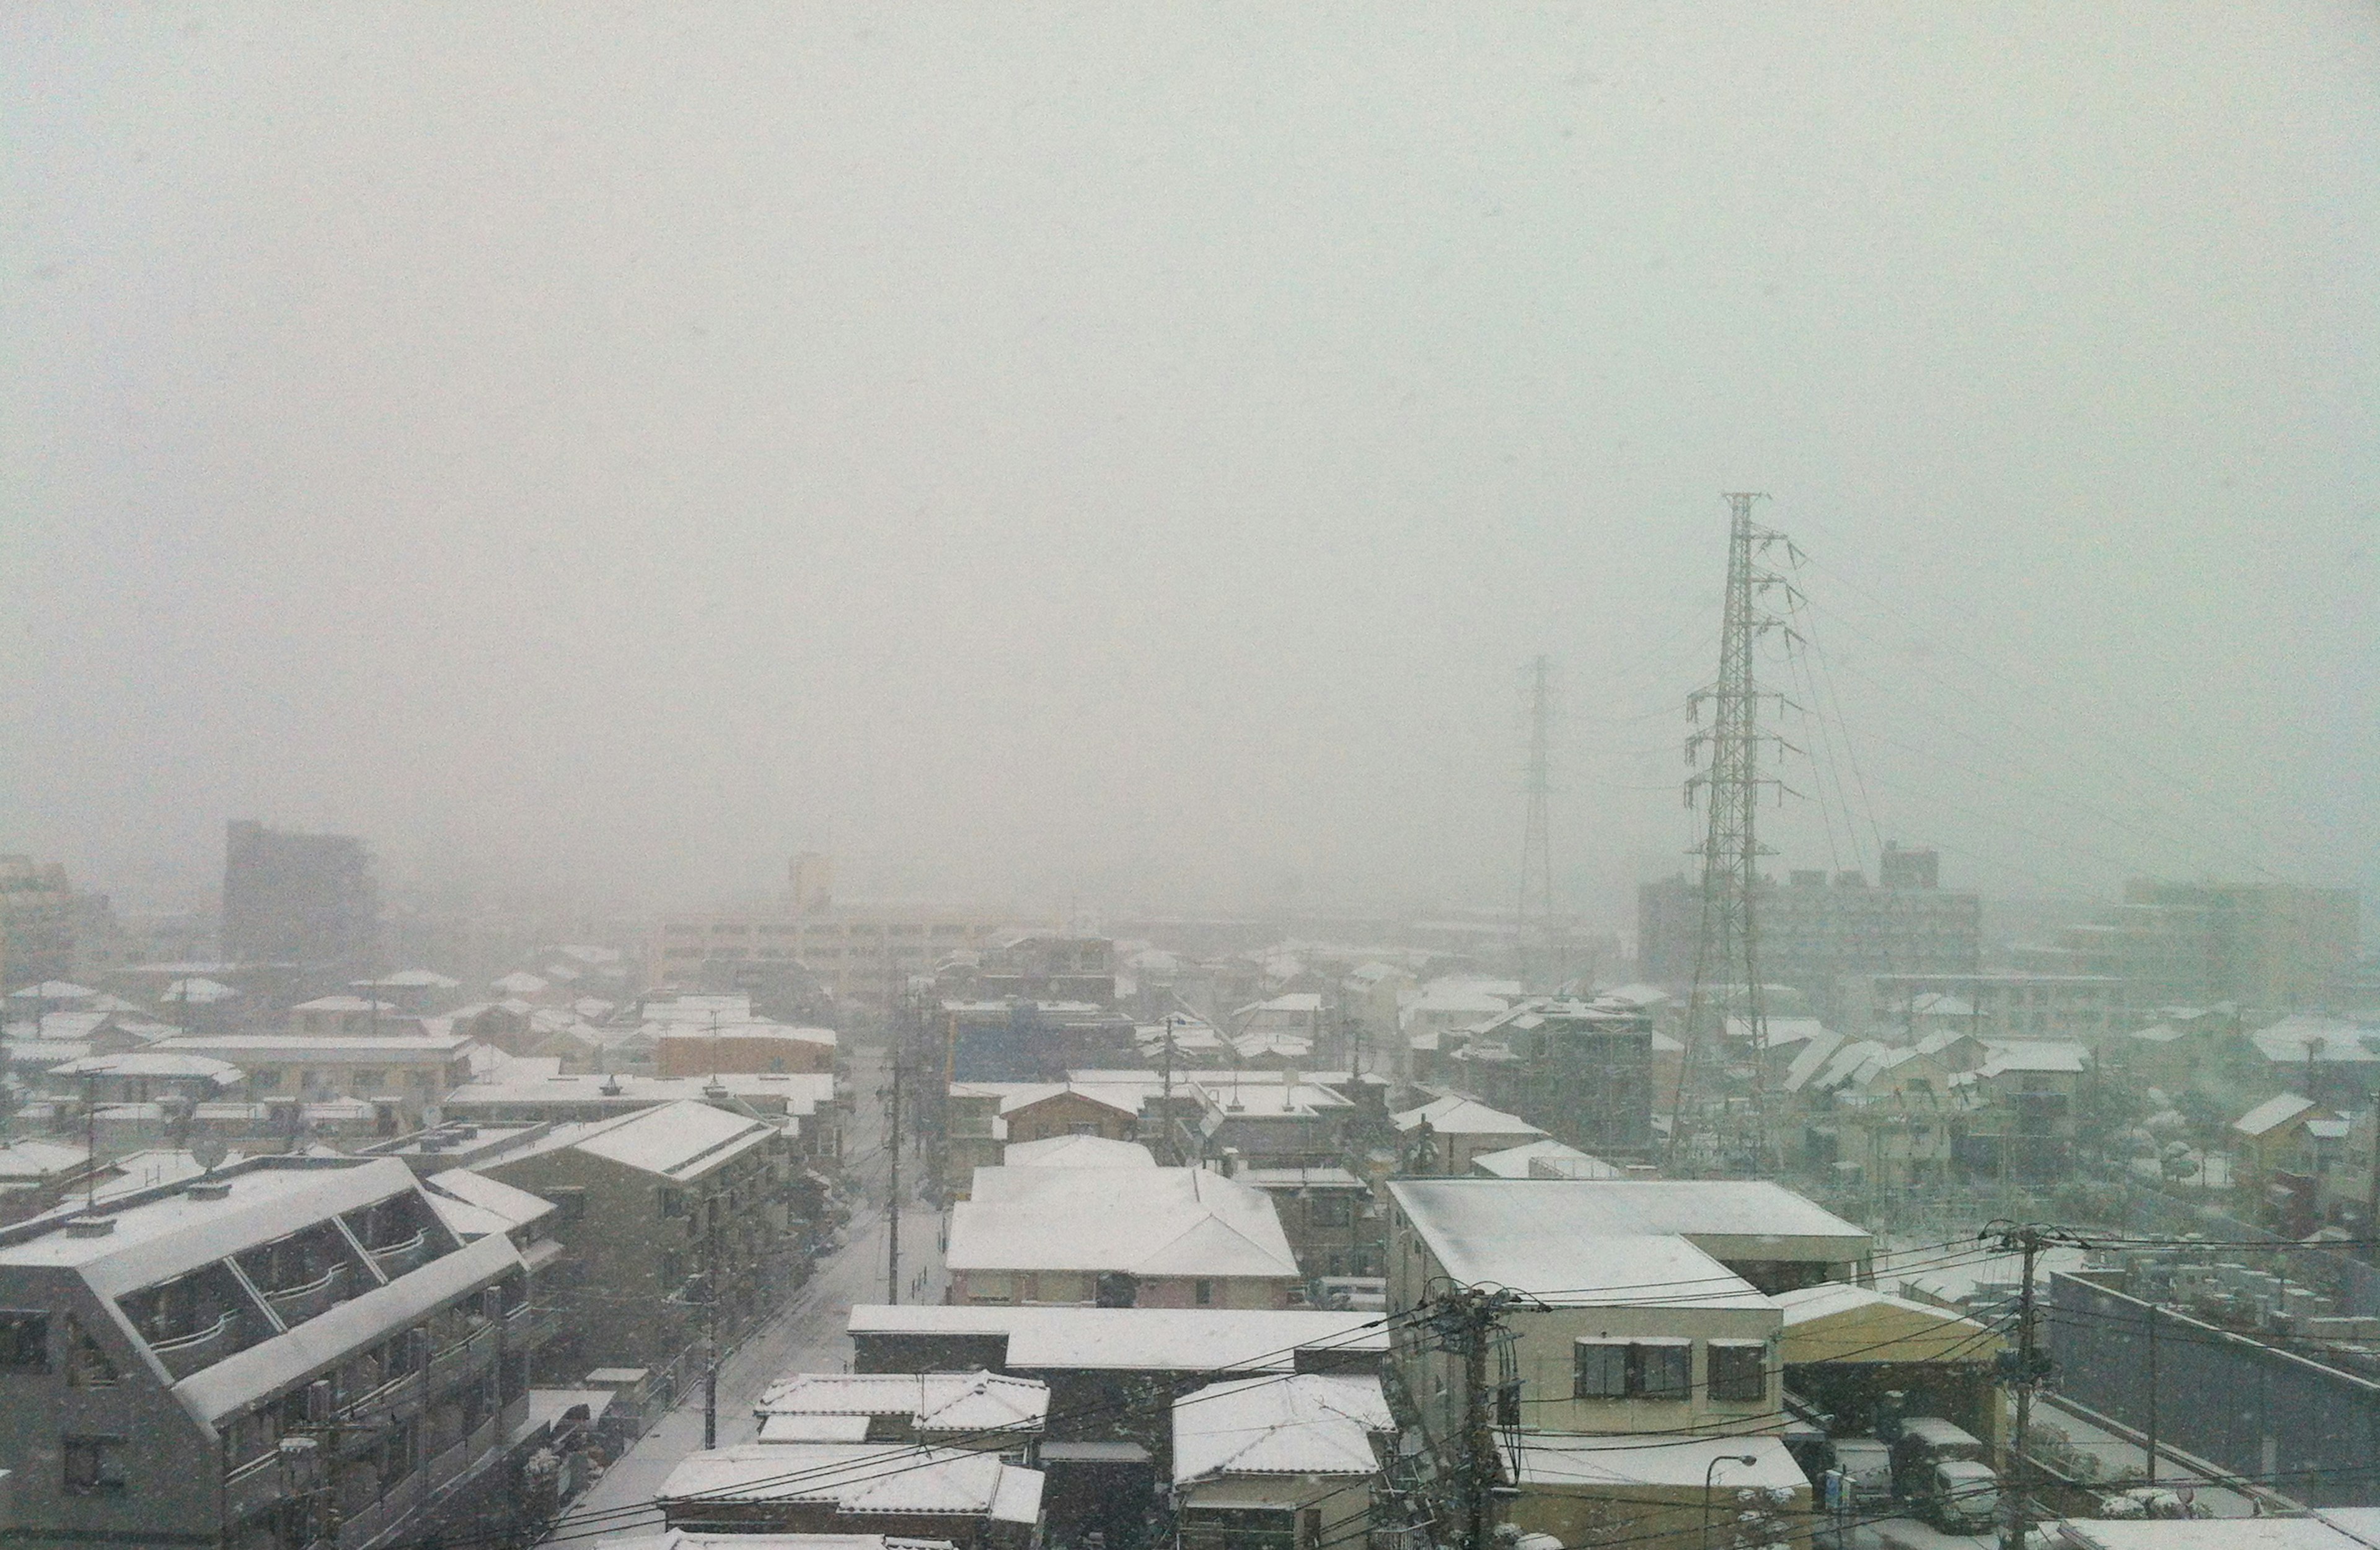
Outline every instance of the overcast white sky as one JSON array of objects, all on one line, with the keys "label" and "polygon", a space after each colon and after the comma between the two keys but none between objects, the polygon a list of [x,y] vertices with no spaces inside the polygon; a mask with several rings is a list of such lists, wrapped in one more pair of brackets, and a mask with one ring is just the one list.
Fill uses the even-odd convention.
[{"label": "overcast white sky", "polygon": [[2351,882],[2380,894],[2380,26],[2366,5],[1512,6],[10,6],[3,15],[0,840],[138,898],[212,882],[227,816],[363,833],[400,878],[512,880],[650,904],[773,884],[791,849],[831,844],[853,890],[1129,905],[1509,900],[1519,856],[1522,662],[1543,650],[1561,664],[1556,852],[1567,903],[1620,925],[1634,881],[1682,863],[1681,699],[1714,666],[1726,489],[1757,488],[1803,549],[1827,733],[1788,711],[1795,798],[1770,812],[1786,865],[1852,865],[1879,834],[1942,844],[1949,880],[1998,892],[2097,896],[2132,871]]}]

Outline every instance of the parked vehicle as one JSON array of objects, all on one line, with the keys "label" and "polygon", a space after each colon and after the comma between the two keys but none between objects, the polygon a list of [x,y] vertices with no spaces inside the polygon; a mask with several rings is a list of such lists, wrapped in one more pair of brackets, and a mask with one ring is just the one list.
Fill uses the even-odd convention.
[{"label": "parked vehicle", "polygon": [[1323,1309],[1349,1311],[1385,1312],[1387,1305],[1387,1282],[1383,1278],[1323,1277],[1315,1278],[1311,1299],[1314,1306]]},{"label": "parked vehicle", "polygon": [[1891,1496],[1894,1480],[1890,1450],[1886,1444],[1873,1437],[1857,1436],[1833,1439],[1833,1466],[1844,1472],[1863,1501],[1880,1502]]},{"label": "parked vehicle", "polygon": [[1991,1527],[1998,1519],[2000,1508],[2000,1482],[1991,1467],[1978,1460],[1949,1459],[1933,1463],[1925,1472],[1924,1494],[1913,1504],[1927,1522],[1949,1533],[1973,1532]]}]

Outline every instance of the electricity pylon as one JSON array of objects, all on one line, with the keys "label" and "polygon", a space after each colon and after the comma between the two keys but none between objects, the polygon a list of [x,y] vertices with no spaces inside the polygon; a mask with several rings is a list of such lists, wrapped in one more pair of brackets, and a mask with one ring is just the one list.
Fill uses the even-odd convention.
[{"label": "electricity pylon", "polygon": [[[1757,840],[1756,810],[1760,789],[1779,782],[1761,773],[1761,748],[1780,739],[1761,730],[1761,705],[1779,696],[1757,687],[1755,647],[1760,634],[1786,626],[1766,604],[1770,592],[1791,585],[1764,563],[1766,554],[1785,538],[1752,522],[1755,493],[1731,491],[1729,561],[1718,672],[1713,683],[1689,696],[1689,716],[1698,723],[1705,701],[1714,709],[1710,726],[1687,738],[1687,757],[1702,761],[1683,787],[1687,804],[1705,803],[1706,820],[1700,854],[1699,928],[1669,1153],[1673,1165],[1686,1155],[1686,1144],[1716,1096],[1719,1113],[1708,1119],[1719,1145],[1749,1151],[1756,1174],[1773,1167],[1766,1108],[1766,1023],[1757,925],[1758,860],[1769,853]],[[1731,1012],[1743,1023],[1749,1041],[1751,1082],[1746,1106],[1739,1112],[1724,1096],[1725,1031]]]},{"label": "electricity pylon", "polygon": [[1552,709],[1550,657],[1540,654],[1530,663],[1530,742],[1525,790],[1527,801],[1515,933],[1524,990],[1558,989],[1562,966],[1555,941],[1549,840],[1549,736]]}]

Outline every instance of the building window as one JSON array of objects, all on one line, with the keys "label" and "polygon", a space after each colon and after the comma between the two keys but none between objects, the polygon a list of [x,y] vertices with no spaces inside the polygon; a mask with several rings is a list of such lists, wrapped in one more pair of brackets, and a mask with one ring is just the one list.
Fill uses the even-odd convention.
[{"label": "building window", "polygon": [[1213,1305],[1214,1284],[1212,1280],[1201,1278],[1194,1281],[1194,1301],[1196,1305],[1203,1307]]},{"label": "building window", "polygon": [[1312,1202],[1312,1218],[1316,1225],[1326,1227],[1343,1227],[1349,1223],[1351,1203],[1343,1198],[1325,1197]]},{"label": "building window", "polygon": [[259,1068],[249,1072],[252,1089],[259,1092],[270,1092],[278,1090],[282,1081],[282,1072],[276,1068]]},{"label": "building window", "polygon": [[676,1190],[664,1187],[659,1191],[659,1212],[662,1217],[682,1217],[687,1215],[687,1203],[684,1194]]},{"label": "building window", "polygon": [[1691,1340],[1633,1340],[1623,1339],[1583,1339],[1575,1346],[1573,1399],[1625,1399],[1683,1400],[1691,1393]]},{"label": "building window", "polygon": [[555,1205],[555,1221],[557,1225],[576,1222],[584,1218],[586,1208],[586,1190],[582,1187],[548,1188],[544,1193]]},{"label": "building window", "polygon": [[127,1486],[122,1465],[125,1439],[114,1436],[66,1436],[61,1439],[65,1495],[84,1496],[123,1491]]},{"label": "building window", "polygon": [[28,1374],[46,1373],[49,1369],[47,1314],[42,1311],[0,1311],[0,1372]]},{"label": "building window", "polygon": [[1709,1396],[1714,1400],[1730,1402],[1762,1402],[1767,1397],[1766,1347],[1761,1343],[1713,1342],[1708,1346]]}]

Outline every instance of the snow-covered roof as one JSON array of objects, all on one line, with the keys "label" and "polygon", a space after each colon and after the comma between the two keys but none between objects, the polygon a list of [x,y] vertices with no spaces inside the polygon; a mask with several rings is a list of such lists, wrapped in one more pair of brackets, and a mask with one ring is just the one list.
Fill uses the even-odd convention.
[{"label": "snow-covered roof", "polygon": [[[1771,1052],[1806,1043],[1818,1036],[1831,1032],[1819,1018],[1813,1017],[1766,1017],[1763,1021],[1766,1046]],[[1749,1039],[1751,1033],[1750,1020],[1731,1015],[1725,1022],[1726,1036],[1732,1039]]]},{"label": "snow-covered roof", "polygon": [[2380,1061],[2380,1038],[2366,1038],[2366,1031],[2348,1022],[2306,1014],[2293,1014],[2250,1035],[2254,1045],[2268,1060],[2291,1064]]},{"label": "snow-covered roof", "polygon": [[577,1150],[669,1178],[682,1180],[698,1175],[780,1133],[774,1125],[694,1101],[679,1101],[635,1114],[619,1122],[604,1125],[575,1142]]},{"label": "snow-covered roof", "polygon": [[332,994],[297,1004],[291,1011],[301,1012],[310,1011],[349,1013],[369,1013],[377,1012],[399,1016],[406,1015],[405,1009],[387,1001],[349,995]]},{"label": "snow-covered roof", "polygon": [[1202,1102],[1220,1117],[1307,1117],[1325,1110],[1353,1108],[1352,1101],[1334,1089],[1304,1080],[1293,1084],[1277,1081],[1257,1082],[1233,1082],[1230,1073],[1208,1072],[1186,1084]]},{"label": "snow-covered roof", "polygon": [[1554,1139],[1547,1138],[1495,1152],[1475,1155],[1470,1165],[1475,1170],[1493,1177],[1512,1179],[1618,1179],[1626,1177],[1626,1170]]},{"label": "snow-covered roof", "polygon": [[315,1064],[347,1063],[386,1063],[406,1056],[451,1058],[472,1042],[468,1035],[452,1034],[360,1035],[290,1034],[191,1034],[160,1041],[151,1047],[233,1056],[273,1057]]},{"label": "snow-covered roof", "polygon": [[1243,1168],[1231,1176],[1239,1181],[1267,1191],[1315,1189],[1330,1190],[1366,1190],[1369,1186],[1346,1169],[1336,1167],[1278,1167],[1274,1168]]},{"label": "snow-covered roof", "polygon": [[757,1416],[907,1416],[920,1432],[951,1435],[996,1432],[1039,1433],[1047,1419],[1050,1387],[1042,1381],[980,1371],[975,1373],[901,1374],[793,1374],[782,1378],[765,1389],[754,1407]]},{"label": "snow-covered roof", "polygon": [[1466,1097],[1451,1095],[1390,1117],[1400,1132],[1415,1131],[1426,1119],[1435,1133],[1456,1135],[1503,1135],[1542,1137],[1546,1132],[1525,1120]]},{"label": "snow-covered roof", "polygon": [[1990,1052],[1983,1070],[1985,1076],[2007,1072],[2080,1074],[2088,1068],[2090,1052],[2084,1045],[2069,1041],[2048,1040],[1985,1040]]},{"label": "snow-covered roof", "polygon": [[1245,1017],[1259,1013],[1271,1012],[1302,1015],[1318,1014],[1323,1010],[1323,998],[1318,992],[1299,992],[1285,994],[1236,1009],[1232,1015],[1236,1017]]},{"label": "snow-covered roof", "polygon": [[1095,1136],[1072,1134],[1005,1145],[1002,1154],[1004,1167],[1119,1168],[1155,1168],[1155,1157],[1146,1145]]},{"label": "snow-covered roof", "polygon": [[2257,1105],[2233,1122],[2233,1130],[2250,1137],[2261,1136],[2317,1107],[2313,1099],[2301,1095],[2285,1093],[2267,1099]]},{"label": "snow-covered roof", "polygon": [[176,979],[167,984],[159,998],[161,1001],[177,1004],[210,1004],[235,998],[239,994],[237,990],[218,981],[201,976],[190,976]]},{"label": "snow-covered roof", "polygon": [[2063,1540],[2059,1550],[2369,1550],[2380,1524],[2367,1520],[2356,1528],[2354,1515],[2364,1509],[2324,1508],[2310,1518],[2261,1517],[2195,1520],[2061,1520],[2058,1528]]},{"label": "snow-covered roof", "polygon": [[81,1168],[89,1156],[82,1147],[34,1138],[0,1141],[0,1181],[18,1182],[42,1180]]},{"label": "snow-covered roof", "polygon": [[87,1056],[52,1068],[49,1075],[68,1077],[108,1076],[162,1079],[208,1080],[218,1086],[234,1086],[245,1080],[245,1074],[238,1066],[213,1057],[155,1047],[113,1054]]},{"label": "snow-covered roof", "polygon": [[1774,1294],[1772,1299],[1783,1312],[1784,1327],[1790,1329],[1841,1314],[1876,1307],[1888,1307],[1947,1324],[1966,1325],[1980,1332],[1985,1328],[1944,1308],[1850,1283],[1828,1282]]},{"label": "snow-covered roof", "polygon": [[423,1181],[435,1205],[441,1197],[462,1203],[500,1221],[505,1230],[528,1225],[555,1211],[555,1204],[532,1193],[460,1167],[428,1175]]},{"label": "snow-covered roof", "polygon": [[103,1212],[115,1225],[103,1235],[82,1236],[64,1230],[65,1217],[74,1207],[11,1229],[0,1240],[0,1265],[70,1267],[80,1271],[101,1295],[112,1298],[224,1258],[250,1245],[279,1240],[305,1224],[417,1190],[413,1175],[401,1160],[377,1159],[345,1168],[256,1168],[217,1175],[228,1191],[222,1198],[199,1198],[182,1192]]},{"label": "snow-covered roof", "polygon": [[10,999],[27,1000],[68,1000],[91,998],[97,994],[91,988],[63,980],[48,980],[10,992]]},{"label": "snow-covered roof", "polygon": [[1371,1475],[1380,1467],[1373,1440],[1397,1430],[1377,1376],[1318,1374],[1245,1378],[1213,1384],[1177,1399],[1172,1406],[1173,1482],[1177,1486],[1224,1475]]},{"label": "snow-covered roof", "polygon": [[[1713,1438],[1670,1438],[1655,1447],[1623,1435],[1605,1436],[1523,1432],[1513,1450],[1517,1482],[1524,1489],[1628,1486],[1700,1489],[1714,1477],[1719,1490],[1746,1487],[1791,1491],[1805,1499],[1811,1483],[1779,1436],[1735,1435]],[[1720,1461],[1746,1456],[1755,1459],[1752,1465]]]},{"label": "snow-covered roof", "polygon": [[[1869,1253],[1871,1234],[1778,1184],[1758,1181],[1560,1181],[1448,1178],[1391,1180],[1389,1190],[1451,1273],[1462,1279],[1494,1281],[1524,1290],[1610,1285],[1609,1269],[1597,1269],[1597,1240],[1656,1240],[1673,1235],[1693,1241],[1703,1251],[1730,1258],[1814,1259],[1840,1264]],[[1676,1277],[1634,1277],[1666,1284]],[[1574,1273],[1558,1267],[1586,1260]]]},{"label": "snow-covered roof", "polygon": [[1251,1187],[1199,1169],[1110,1169],[978,1168],[974,1176],[970,1199],[953,1206],[945,1262],[954,1270],[1062,1270],[1129,1273],[1150,1277],[1293,1278],[1300,1273],[1269,1197]]},{"label": "snow-covered roof", "polygon": [[699,1041],[713,1035],[741,1039],[772,1039],[832,1047],[839,1042],[835,1030],[783,1023],[756,1019],[734,1023],[722,1023],[714,1030],[703,1025],[667,1022],[649,1023],[645,1031],[661,1039]]},{"label": "snow-covered roof", "polygon": [[671,1529],[657,1534],[637,1534],[596,1540],[589,1550],[955,1550],[951,1541],[861,1534],[818,1534],[707,1533]]},{"label": "snow-covered roof", "polygon": [[1030,1525],[1039,1520],[1042,1473],[1006,1463],[997,1453],[898,1444],[795,1444],[752,1443],[692,1453],[676,1465],[655,1494],[661,1504],[678,1515],[698,1511],[702,1501],[831,1503],[839,1513],[856,1515],[953,1515]]},{"label": "snow-covered roof", "polygon": [[1298,1351],[1338,1351],[1358,1356],[1385,1354],[1390,1345],[1384,1318],[1367,1314],[1314,1310],[1129,1309],[934,1304],[854,1306],[846,1325],[852,1335],[1000,1335],[1007,1337],[1006,1366],[1018,1371],[1102,1370],[1288,1372],[1293,1369]]}]

